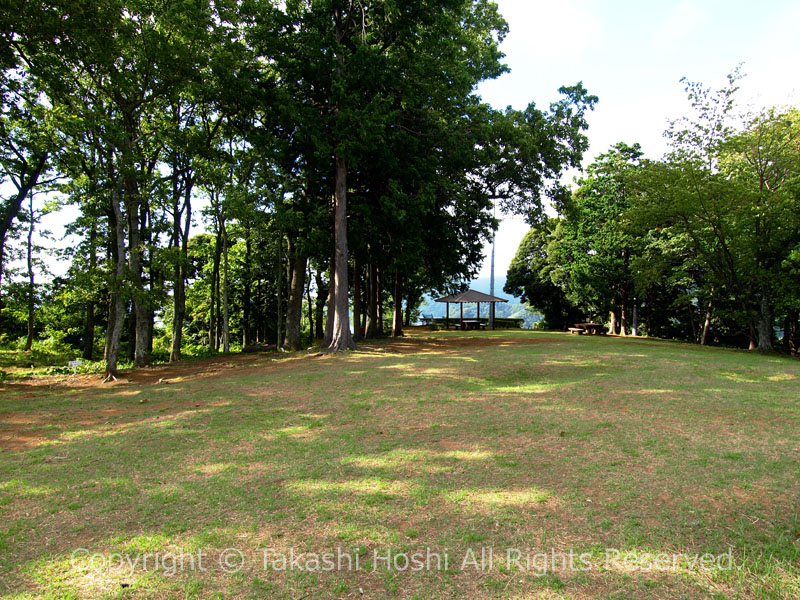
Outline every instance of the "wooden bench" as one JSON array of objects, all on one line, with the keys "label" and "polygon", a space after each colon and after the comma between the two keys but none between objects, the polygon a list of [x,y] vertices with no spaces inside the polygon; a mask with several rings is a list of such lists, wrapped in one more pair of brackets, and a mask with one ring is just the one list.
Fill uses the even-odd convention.
[{"label": "wooden bench", "polygon": [[583,335],[586,331],[584,328],[578,327],[572,327],[568,329],[570,333],[571,334]]}]

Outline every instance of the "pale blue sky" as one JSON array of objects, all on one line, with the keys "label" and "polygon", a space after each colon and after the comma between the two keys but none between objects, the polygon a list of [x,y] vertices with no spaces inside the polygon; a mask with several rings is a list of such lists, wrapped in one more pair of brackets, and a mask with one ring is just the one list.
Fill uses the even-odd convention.
[{"label": "pale blue sky", "polygon": [[[591,145],[585,164],[617,141],[640,142],[646,154],[654,159],[662,155],[666,148],[662,135],[668,122],[689,112],[680,77],[720,87],[728,73],[740,62],[746,75],[739,96],[743,106],[758,107],[783,104],[800,105],[800,47],[797,30],[800,19],[800,2],[784,0],[743,1],[701,0],[634,1],[630,0],[496,0],[511,30],[502,46],[512,72],[478,87],[483,99],[498,108],[524,108],[531,101],[544,108],[557,98],[557,88],[580,81],[601,100],[590,118],[589,138]],[[496,272],[503,276],[527,227],[518,219],[505,219],[498,234]],[[488,276],[490,263],[486,260],[480,276]]]}]

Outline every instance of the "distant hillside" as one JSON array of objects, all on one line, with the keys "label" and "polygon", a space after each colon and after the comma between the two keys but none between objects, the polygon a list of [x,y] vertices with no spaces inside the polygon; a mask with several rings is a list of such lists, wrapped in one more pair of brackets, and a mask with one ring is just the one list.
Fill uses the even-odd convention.
[{"label": "distant hillside", "polygon": [[[530,310],[516,298],[509,295],[502,291],[506,281],[506,276],[495,277],[495,296],[507,299],[508,303],[498,303],[496,309],[496,316],[506,318],[521,318],[525,320],[523,328],[533,328],[534,324],[542,319],[541,315]],[[435,302],[433,298],[427,297],[423,303],[421,309],[421,315],[437,317],[444,317],[446,312],[446,304]],[[488,276],[471,281],[470,289],[490,294],[490,281]],[[464,316],[476,317],[476,304],[464,304]],[[450,311],[451,317],[458,315],[458,306],[451,304]],[[481,304],[481,316],[488,316],[489,307]]]}]

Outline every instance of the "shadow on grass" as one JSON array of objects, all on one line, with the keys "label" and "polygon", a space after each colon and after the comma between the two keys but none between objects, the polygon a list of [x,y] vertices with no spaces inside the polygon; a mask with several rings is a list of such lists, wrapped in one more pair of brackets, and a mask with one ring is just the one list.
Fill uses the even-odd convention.
[{"label": "shadow on grass", "polygon": [[[772,460],[767,447],[778,438],[791,439],[790,425],[767,421],[760,442],[735,429],[728,440],[703,435],[697,424],[700,399],[682,412],[674,409],[687,391],[637,357],[598,354],[597,346],[582,345],[555,357],[542,346],[475,349],[462,355],[352,356],[310,362],[302,368],[268,377],[255,373],[233,379],[187,383],[152,392],[200,406],[130,414],[123,426],[76,426],[48,445],[1,457],[0,513],[5,521],[0,541],[0,583],[8,592],[24,590],[53,597],[119,597],[122,583],[131,583],[124,597],[332,597],[365,590],[370,597],[504,597],[557,589],[582,597],[605,596],[791,597],[798,585],[797,503],[798,469],[793,456]],[[686,568],[646,574],[627,565],[584,573],[559,572],[546,579],[508,571],[407,573],[376,571],[325,573],[263,571],[259,547],[320,553],[340,546],[369,558],[375,549],[449,548],[454,556],[482,547],[590,552],[599,562],[601,548],[618,548],[641,558],[662,552],[725,553],[730,546],[741,571],[700,571]],[[217,569],[166,576],[163,572],[119,569],[101,573],[69,560],[75,549],[132,554],[208,550],[213,560],[228,546],[242,549],[249,567],[236,575]],[[721,408],[731,425],[750,396],[742,391]],[[139,396],[116,396],[107,402],[127,410],[138,407]],[[588,395],[614,390],[618,392],[601,402]],[[777,381],[776,396],[788,383]],[[102,395],[90,400],[101,409]]]}]

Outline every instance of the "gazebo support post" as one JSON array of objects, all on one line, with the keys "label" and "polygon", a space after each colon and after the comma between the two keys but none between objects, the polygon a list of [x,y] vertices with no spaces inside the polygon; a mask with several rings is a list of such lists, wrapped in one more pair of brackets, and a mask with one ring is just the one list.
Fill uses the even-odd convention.
[{"label": "gazebo support post", "polygon": [[464,328],[463,325],[463,302],[462,302],[459,304],[460,308],[460,329],[462,332]]},{"label": "gazebo support post", "polygon": [[477,320],[480,321],[480,302],[477,302]]},{"label": "gazebo support post", "polygon": [[449,330],[449,302],[447,302],[446,305],[446,317],[445,321],[446,325],[446,329]]},{"label": "gazebo support post", "polygon": [[496,302],[492,302],[491,305],[491,312],[492,330],[495,330],[496,326],[495,321],[495,312]]}]

